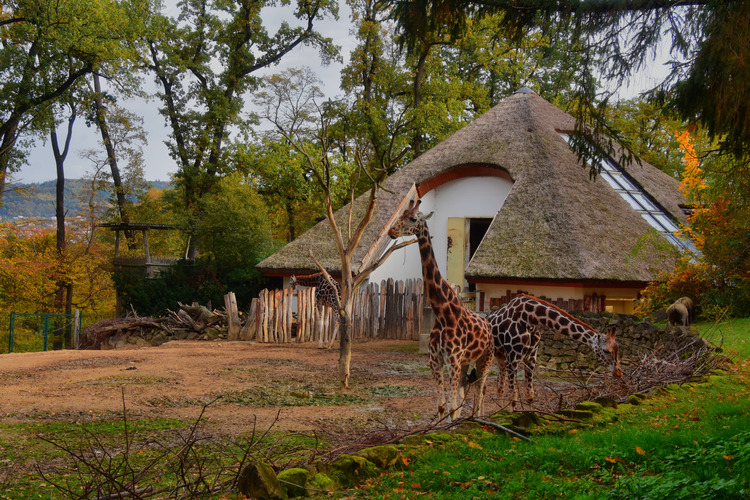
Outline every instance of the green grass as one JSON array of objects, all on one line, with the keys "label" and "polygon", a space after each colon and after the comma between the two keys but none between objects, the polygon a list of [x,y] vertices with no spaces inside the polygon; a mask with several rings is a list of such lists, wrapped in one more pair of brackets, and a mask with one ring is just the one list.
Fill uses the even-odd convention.
[{"label": "green grass", "polygon": [[538,428],[532,443],[480,430],[464,435],[444,435],[413,451],[408,470],[383,475],[346,494],[366,498],[411,498],[420,497],[440,499],[493,498],[646,498],[661,499],[684,498],[750,498],[750,400],[748,386],[750,371],[750,320],[744,319],[714,325],[697,325],[701,332],[711,332],[734,362],[729,372],[713,376],[706,382],[674,387],[648,398],[640,406],[620,405],[615,422],[599,425],[548,423]]}]

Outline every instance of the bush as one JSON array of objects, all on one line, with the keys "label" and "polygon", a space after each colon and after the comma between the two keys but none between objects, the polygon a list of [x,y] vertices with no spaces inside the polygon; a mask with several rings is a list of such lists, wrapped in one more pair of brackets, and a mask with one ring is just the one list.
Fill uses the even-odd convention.
[{"label": "bush", "polygon": [[212,259],[197,259],[194,263],[182,260],[165,271],[157,278],[148,278],[142,270],[121,270],[114,273],[115,286],[125,308],[135,310],[138,314],[158,316],[164,313],[166,309],[177,310],[178,302],[187,303],[197,302],[204,305],[210,304],[215,307],[223,306],[223,296],[230,291],[235,292],[239,309],[248,309],[251,301],[265,285],[265,278],[253,268],[249,269],[225,268]]},{"label": "bush", "polygon": [[636,314],[644,316],[656,311],[665,309],[677,299],[684,296],[692,298],[696,306],[696,315],[700,315],[707,320],[715,320],[726,314],[733,317],[743,317],[750,316],[750,278],[729,276],[716,266],[712,266],[701,261],[692,261],[686,257],[681,259],[670,273],[665,273],[658,279],[648,285],[643,291],[636,308]]}]

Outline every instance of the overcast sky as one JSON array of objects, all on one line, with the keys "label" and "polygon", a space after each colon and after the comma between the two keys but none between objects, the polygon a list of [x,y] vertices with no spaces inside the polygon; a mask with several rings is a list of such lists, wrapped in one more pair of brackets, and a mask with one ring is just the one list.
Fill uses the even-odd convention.
[{"label": "overcast sky", "polygon": [[[280,65],[265,70],[264,75],[277,73],[287,68],[311,67],[323,83],[322,88],[329,98],[340,94],[340,72],[348,60],[356,42],[350,32],[352,26],[348,6],[341,1],[339,21],[330,20],[318,23],[317,29],[342,47],[341,54],[345,62],[322,66],[317,51],[313,48],[299,46],[283,58]],[[151,101],[127,101],[127,109],[144,118],[144,127],[148,133],[148,144],[144,146],[145,176],[147,180],[168,180],[178,167],[169,156],[164,141],[169,137],[164,119],[158,112],[160,102],[153,98]],[[81,178],[92,171],[91,163],[81,157],[81,152],[98,147],[99,133],[95,127],[88,128],[80,117],[76,122],[69,153],[65,165],[65,178]],[[49,142],[43,143],[39,141],[31,153],[28,165],[13,176],[16,182],[31,183],[47,181],[55,179],[55,167],[53,154]],[[628,87],[621,89],[621,97],[632,97],[638,92],[654,86],[659,78],[663,78],[666,71],[656,63],[651,69],[635,76]],[[269,26],[269,32],[273,32],[272,26],[277,26],[287,16],[283,7],[264,9],[264,18]],[[147,75],[144,80],[148,90],[156,91],[152,75]],[[64,140],[65,129],[59,129],[58,140]],[[166,12],[170,15],[175,15],[177,10],[173,7]],[[175,0],[166,0],[171,4]]]}]

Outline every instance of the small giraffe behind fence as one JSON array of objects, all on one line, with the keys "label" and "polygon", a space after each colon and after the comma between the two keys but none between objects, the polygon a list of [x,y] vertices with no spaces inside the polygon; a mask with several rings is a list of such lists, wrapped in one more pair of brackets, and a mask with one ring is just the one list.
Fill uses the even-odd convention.
[{"label": "small giraffe behind fence", "polygon": [[[333,317],[336,313],[332,307],[317,307],[316,287],[294,290],[290,288],[261,291],[258,298],[253,300],[248,318],[239,336],[243,340],[274,343],[301,342],[318,342],[319,346],[328,346],[332,342],[337,320]],[[354,298],[352,335],[353,340],[370,338],[418,340],[422,328],[424,301],[422,281],[418,279],[399,281],[390,280],[371,284],[358,288]]]}]

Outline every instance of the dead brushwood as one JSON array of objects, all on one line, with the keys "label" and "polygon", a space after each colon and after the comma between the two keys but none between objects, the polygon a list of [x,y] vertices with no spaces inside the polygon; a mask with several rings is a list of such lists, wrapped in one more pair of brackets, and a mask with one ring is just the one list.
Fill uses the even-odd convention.
[{"label": "dead brushwood", "polygon": [[112,445],[110,436],[101,435],[83,426],[83,442],[53,439],[42,436],[37,437],[64,452],[68,459],[69,467],[44,468],[38,464],[36,470],[43,480],[57,489],[65,498],[107,500],[119,498],[146,499],[155,497],[173,499],[197,498],[236,488],[241,472],[250,461],[259,459],[268,463],[276,470],[301,465],[318,459],[320,442],[317,437],[295,433],[278,434],[273,429],[280,419],[281,409],[274,420],[263,432],[258,430],[254,420],[248,435],[228,441],[205,433],[202,429],[206,420],[205,413],[219,398],[203,405],[200,415],[185,432],[173,431],[166,439],[150,438],[137,443],[130,428],[123,387],[122,396],[123,409],[122,414],[123,430],[119,443]]}]

